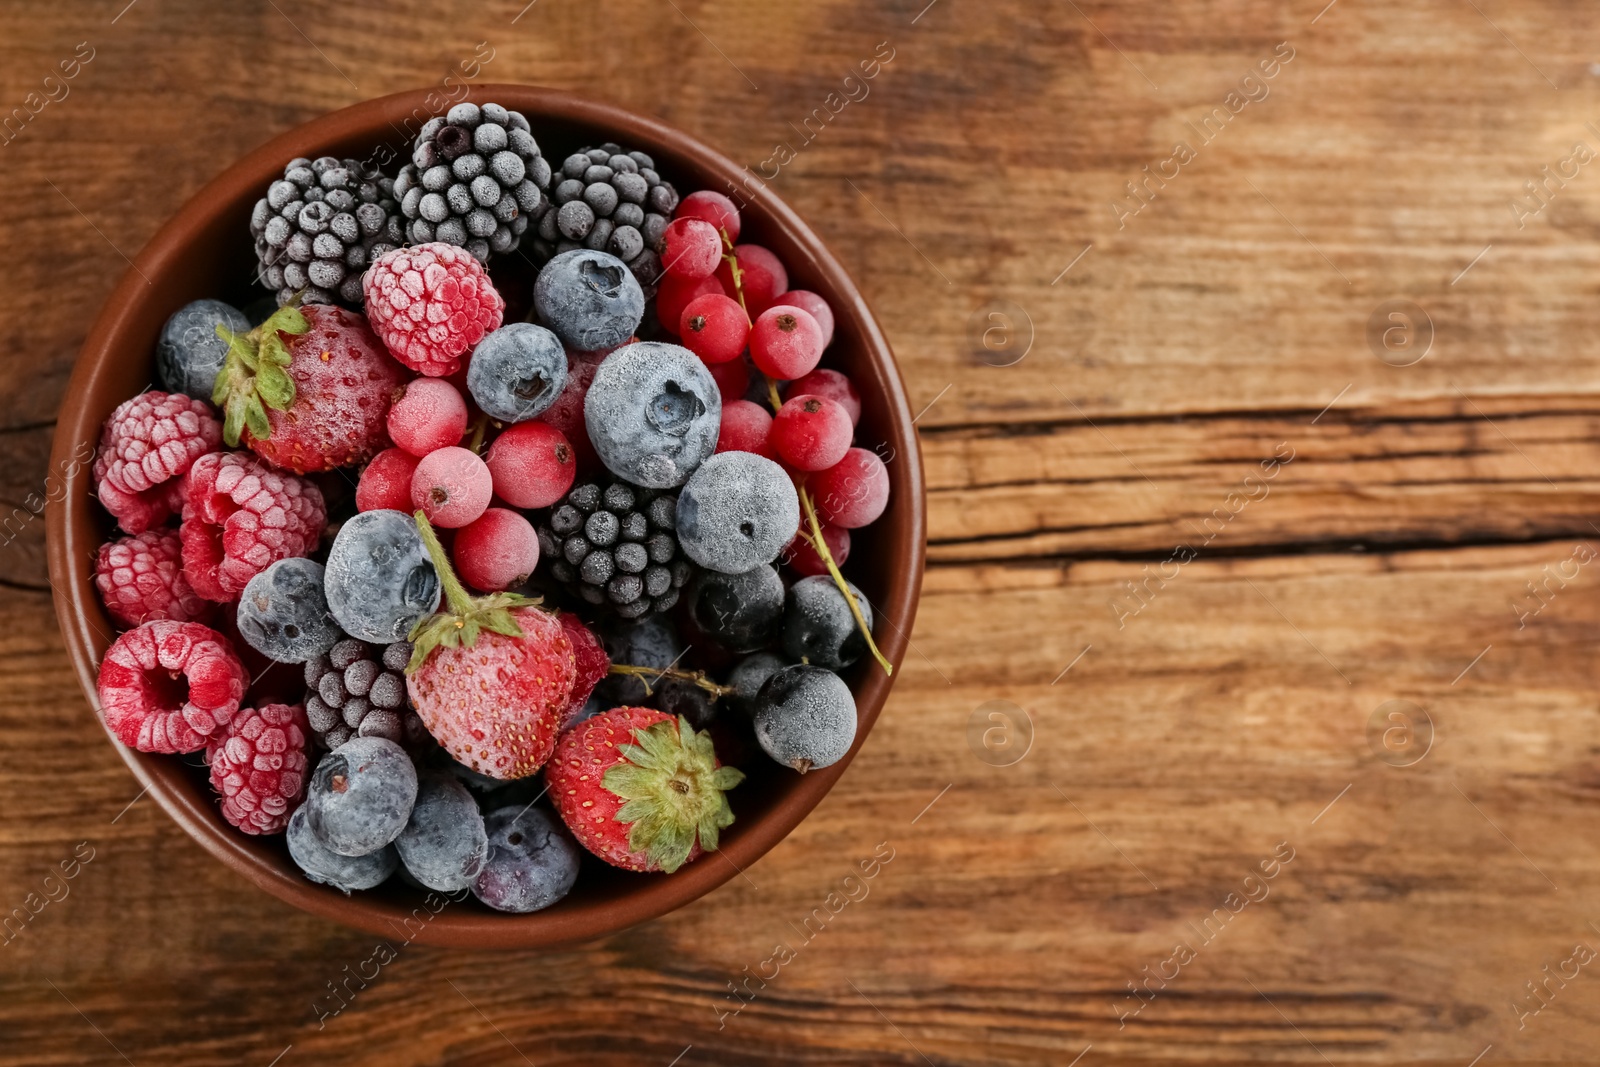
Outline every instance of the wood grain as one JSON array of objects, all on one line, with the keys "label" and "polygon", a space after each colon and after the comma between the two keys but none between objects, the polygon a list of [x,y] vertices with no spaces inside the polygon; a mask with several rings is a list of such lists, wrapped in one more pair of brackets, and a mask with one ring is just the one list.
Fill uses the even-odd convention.
[{"label": "wood grain", "polygon": [[[20,905],[77,851],[76,877],[0,950],[0,1063],[930,1064],[1587,1063],[1600,1036],[1600,992],[1588,970],[1528,993],[1581,944],[1600,947],[1600,744],[1596,726],[1597,476],[1600,173],[1587,164],[1520,219],[1510,204],[1583,142],[1600,150],[1600,77],[1592,12],[1574,0],[1131,4],[948,0],[772,6],[745,0],[341,4],[170,0],[43,6],[6,0],[0,49],[0,117],[86,41],[95,57],[1,152],[0,241],[10,253],[0,296],[0,693],[0,914]],[[144,798],[102,736],[67,666],[50,608],[39,520],[54,413],[86,324],[137,248],[199,187],[243,151],[321,111],[448,76],[483,41],[494,50],[482,80],[525,80],[588,92],[684,126],[755,168],[783,141],[799,147],[771,187],[817,226],[877,307],[918,408],[930,490],[930,572],[903,679],[853,770],[788,841],[695,906],[596,945],[554,954],[455,953],[407,945],[361,989],[375,940],[289,910],[216,865]],[[1368,331],[1380,304],[1405,299],[1433,342],[1421,362],[1377,358]],[[895,58],[808,144],[793,129],[882,41]],[[1032,747],[1008,767],[978,758],[993,700],[1027,711]],[[1189,131],[1285,41],[1294,53],[1208,144]],[[1410,701],[1432,725],[1432,745],[1418,762],[1384,747],[1387,702]],[[1111,207],[1182,139],[1195,155],[1131,218]],[[894,857],[811,937],[803,925],[880,845]],[[1003,359],[973,342],[1003,301],[1016,331]],[[782,944],[795,958],[737,1003],[728,994]],[[347,1007],[319,1021],[343,982]]]}]

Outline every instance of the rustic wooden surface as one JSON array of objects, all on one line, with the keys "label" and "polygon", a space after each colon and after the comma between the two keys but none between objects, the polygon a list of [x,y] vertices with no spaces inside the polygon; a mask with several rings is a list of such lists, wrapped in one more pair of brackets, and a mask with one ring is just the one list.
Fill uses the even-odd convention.
[{"label": "rustic wooden surface", "polygon": [[[197,188],[239,154],[287,127],[359,99],[442,79],[486,41],[494,53],[478,80],[538,82],[584,91],[682,125],[754,167],[885,41],[894,57],[773,184],[829,241],[880,313],[920,416],[930,487],[930,571],[903,679],[859,760],[815,814],[743,878],[663,920],[579,951],[501,955],[408,948],[319,1028],[313,1001],[373,955],[374,939],[297,913],[226,872],[145,799],[92,720],[65,659],[42,575],[42,522],[18,520],[0,570],[0,912],[21,904],[75,848],[94,857],[18,938],[0,947],[0,1063],[751,1064],[1587,1063],[1600,1039],[1600,977],[1545,978],[1600,942],[1600,730],[1595,699],[1600,396],[1600,163],[1581,168],[1520,219],[1510,203],[1600,134],[1594,12],[1579,0],[1344,0],[819,2],[490,0],[470,4],[115,1],[0,3],[0,113],[9,112],[84,41],[95,56],[0,154],[0,425],[4,508],[30,508],[48,491],[51,420],[88,321],[136,249]],[[726,995],[883,841],[893,862],[735,1016]],[[1388,300],[1412,300],[1431,321],[1432,348],[1411,367],[1377,358],[1368,320]],[[968,742],[976,708],[999,699],[1026,709],[1035,732],[1025,759],[997,767]],[[1284,41],[1293,55],[1208,144],[1190,130]],[[1395,749],[1368,722],[1391,699],[1423,708],[1435,734],[1421,761]],[[1183,140],[1194,156],[1131,218],[1110,206]],[[1009,349],[984,356],[970,338],[997,301],[1022,310]],[[1136,1000],[1128,986],[1162,969],[1182,939],[1194,956]],[[1209,944],[1195,933],[1217,907],[1233,917]],[[1269,894],[1232,914],[1229,893]],[[1244,881],[1265,860],[1275,879]]]}]

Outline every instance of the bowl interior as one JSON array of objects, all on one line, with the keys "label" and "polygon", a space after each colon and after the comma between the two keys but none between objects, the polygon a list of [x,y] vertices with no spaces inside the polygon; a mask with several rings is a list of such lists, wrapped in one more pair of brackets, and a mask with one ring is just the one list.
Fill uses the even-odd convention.
[{"label": "bowl interior", "polygon": [[[92,586],[92,560],[114,525],[95,500],[87,456],[112,408],[153,384],[153,347],[166,316],[190,300],[213,296],[242,307],[267,292],[254,285],[248,221],[252,205],[291,157],[328,155],[374,160],[391,174],[406,160],[412,135],[437,105],[438,94],[419,90],[356,105],[292,130],[251,153],[203,189],[154,237],[110,297],[87,338],[60,414],[51,466],[65,481],[65,494],[48,515],[49,560],[58,616],[80,680],[95,707],[96,665],[116,633]],[[555,945],[597,937],[675,908],[733,877],[788,833],[825,794],[863,742],[887,695],[890,679],[868,660],[844,674],[856,696],[860,725],[852,755],[834,766],[801,777],[766,760],[743,723],[723,722],[715,731],[722,760],[753,772],[730,797],[738,820],[724,836],[721,850],[669,876],[625,873],[587,855],[578,885],[566,899],[545,911],[522,917],[493,912],[469,897],[451,902],[413,890],[396,878],[377,890],[349,895],[306,881],[289,859],[281,838],[249,838],[221,819],[199,754],[182,757],[148,755],[117,746],[151,795],[207,849],[265,889],[296,906],[377,933],[432,943],[482,947]],[[920,456],[907,402],[891,351],[856,288],[813,232],[745,170],[671,127],[615,108],[550,90],[509,84],[474,87],[465,99],[497,102],[527,115],[544,155],[556,168],[571,151],[611,140],[648,153],[681,194],[701,187],[725,191],[742,202],[742,241],[764,245],[776,253],[789,270],[790,287],[818,291],[836,312],[835,337],[822,362],[851,375],[863,397],[857,444],[877,450],[887,461],[892,485],[889,509],[873,527],[855,533],[846,573],[876,609],[875,638],[896,667],[903,658],[920,588],[925,536]],[[490,270],[509,303],[507,321],[526,307],[532,263],[514,253],[496,259]]]}]

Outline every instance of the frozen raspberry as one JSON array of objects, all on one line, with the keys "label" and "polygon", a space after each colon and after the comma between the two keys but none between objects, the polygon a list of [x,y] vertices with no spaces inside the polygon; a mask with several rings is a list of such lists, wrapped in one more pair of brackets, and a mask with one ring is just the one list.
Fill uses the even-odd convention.
[{"label": "frozen raspberry", "polygon": [[513,425],[500,434],[489,448],[486,461],[493,480],[495,493],[503,500],[519,508],[543,508],[555,503],[571,489],[577,470],[576,454],[564,433],[541,420]]},{"label": "frozen raspberry", "polygon": [[519,513],[505,508],[489,508],[478,518],[460,529],[453,542],[452,557],[458,575],[469,585],[483,592],[503,591],[521,585],[534,570],[540,555],[538,537],[531,523]]},{"label": "frozen raspberry", "polygon": [[741,222],[738,210],[732,200],[723,194],[712,190],[701,190],[689,194],[682,199],[675,214],[675,219],[692,218],[703,219],[725,234],[730,242],[736,242],[740,233]]},{"label": "frozen raspberry", "polygon": [[830,344],[834,334],[835,320],[831,308],[825,300],[816,293],[804,290],[791,290],[775,298],[772,306],[790,306],[800,308],[810,313],[817,321],[822,330],[824,349]]},{"label": "frozen raspberry", "polygon": [[367,314],[373,328],[394,356],[411,369],[431,377],[446,377],[459,369],[463,357],[489,332],[500,326],[505,305],[482,266],[468,251],[445,243],[435,242],[388,252],[371,265],[363,280]]},{"label": "frozen raspberry", "polygon": [[355,495],[357,509],[362,512],[387,509],[410,512],[410,487],[419,459],[400,448],[389,448],[379,453],[361,473]]},{"label": "frozen raspberry", "polygon": [[[827,566],[810,542],[808,529],[802,528],[780,556],[780,562],[787,565],[804,577],[829,574]],[[836,565],[842,567],[848,558],[851,545],[850,530],[823,522],[821,529],[823,538]]]},{"label": "frozen raspberry", "polygon": [[563,611],[558,615],[558,619],[572,646],[576,671],[563,729],[570,727],[574,716],[581,713],[597,685],[608,676],[611,660],[598,636],[574,613]]},{"label": "frozen raspberry", "polygon": [[680,318],[678,331],[684,345],[709,365],[724,363],[738,358],[744,350],[750,334],[750,320],[737,301],[721,293],[713,293],[697,297],[686,306]]},{"label": "frozen raspberry", "polygon": [[180,538],[176,530],[148,530],[140,534],[124,537],[101,546],[96,558],[95,583],[110,615],[122,626],[134,627],[148,621],[169,620],[181,622],[203,620],[212,612],[214,606],[196,595],[182,570]]},{"label": "frozen raspberry", "polygon": [[710,294],[727,295],[716,277],[694,279],[666,273],[660,280],[656,297],[656,310],[658,319],[662,326],[671,333],[678,330],[684,309],[696,298]]},{"label": "frozen raspberry", "polygon": [[203,598],[225,603],[237,598],[251,578],[281,558],[310,555],[317,547],[327,519],[321,491],[309,480],[276,470],[246,453],[213,453],[198,460],[188,474],[181,530],[184,569],[194,590]]},{"label": "frozen raspberry", "polygon": [[220,448],[223,430],[210,405],[181,393],[149,391],[119,405],[105,423],[92,471],[99,500],[126,532],[136,534],[164,523],[180,500],[173,495],[176,484],[198,458]]},{"label": "frozen raspberry", "polygon": [[119,741],[140,751],[170,753],[194,752],[204,747],[209,737],[235,716],[249,680],[237,654],[222,635],[199,623],[162,620],[147,623],[120,636],[108,650],[99,670],[98,689],[104,723]]},{"label": "frozen raspberry", "polygon": [[741,290],[745,298],[743,302],[751,318],[756,318],[775,303],[777,295],[788,289],[787,272],[778,257],[766,248],[755,245],[735,245],[733,252],[740,269],[740,284],[735,288],[729,261],[724,258],[715,275],[727,295],[736,297]]},{"label": "frozen raspberry", "polygon": [[467,406],[460,393],[448,382],[431,378],[411,380],[389,409],[387,417],[388,432],[394,443],[413,456],[422,457],[440,448],[459,443],[465,432],[468,419]]},{"label": "frozen raspberry", "polygon": [[411,503],[413,509],[421,509],[433,524],[446,528],[464,527],[482,515],[489,504],[493,491],[492,477],[482,458],[464,447],[451,446],[435,450],[420,461],[411,483]]},{"label": "frozen raspberry", "polygon": [[725,401],[722,411],[720,430],[716,452],[740,451],[751,452],[771,458],[776,458],[768,439],[773,423],[773,418],[762,405],[746,400]]},{"label": "frozen raspberry", "polygon": [[694,278],[711,277],[721,261],[722,245],[721,238],[715,226],[698,217],[682,216],[669,223],[663,231],[661,253],[663,268],[667,273]]},{"label": "frozen raspberry", "polygon": [[789,384],[786,390],[788,396],[812,395],[825,397],[841,404],[848,414],[853,426],[859,422],[861,411],[860,395],[849,378],[838,371],[822,368],[818,368]]},{"label": "frozen raspberry", "polygon": [[773,378],[788,380],[800,378],[815,368],[821,357],[823,345],[821,328],[814,317],[802,309],[788,306],[777,306],[762,312],[755,320],[750,332],[749,345],[753,362],[765,374]]},{"label": "frozen raspberry", "polygon": [[875,521],[886,508],[890,492],[889,478],[885,464],[875,453],[861,448],[850,448],[838,463],[810,478],[809,486],[819,517],[822,521],[849,529],[863,527]]},{"label": "frozen raspberry", "polygon": [[813,395],[796,395],[787,400],[774,418],[770,435],[772,447],[783,462],[791,468],[804,471],[826,470],[839,462],[850,448],[854,427],[844,406],[833,400]]},{"label": "frozen raspberry", "polygon": [[246,834],[261,835],[282,833],[305,792],[307,777],[307,746],[309,730],[304,709],[299,705],[267,704],[259,708],[242,708],[225,727],[211,736],[207,748],[211,784],[221,797],[221,810],[226,821]]}]

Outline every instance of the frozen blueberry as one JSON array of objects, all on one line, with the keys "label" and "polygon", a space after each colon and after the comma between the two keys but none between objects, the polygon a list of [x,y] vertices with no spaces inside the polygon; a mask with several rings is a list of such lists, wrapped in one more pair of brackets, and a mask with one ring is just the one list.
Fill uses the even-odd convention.
[{"label": "frozen blueberry", "polygon": [[[831,670],[838,670],[855,662],[867,651],[866,641],[844,596],[829,575],[817,575],[800,579],[789,588],[781,636],[784,650],[792,660],[803,660]],[[870,630],[873,620],[872,609],[865,596],[853,584],[846,582]]]},{"label": "frozen blueberry", "polygon": [[689,558],[706,569],[737,575],[773,561],[799,530],[799,499],[790,478],[776,462],[750,452],[732,451],[716,454],[702,463],[681,490],[676,507],[676,526],[681,547]]},{"label": "frozen blueberry", "polygon": [[660,342],[640,342],[617,349],[601,362],[585,399],[585,427],[600,459],[613,474],[636,485],[662,489],[679,486],[715,449],[720,429],[721,395],[705,364],[684,347]]},{"label": "frozen blueberry", "polygon": [[784,613],[785,587],[773,566],[760,565],[740,574],[731,575],[711,570],[701,571],[688,591],[689,612],[696,625],[708,635],[734,652],[750,652],[769,644],[777,635]]},{"label": "frozen blueberry", "polygon": [[814,665],[797,664],[778,671],[763,686],[758,696],[754,724],[756,737],[763,750],[775,760],[802,773],[837,763],[849,750],[856,734],[856,706],[849,687],[833,672]]},{"label": "frozen blueberry", "polygon": [[[684,647],[675,629],[666,616],[658,614],[637,622],[620,622],[605,627],[599,634],[606,652],[613,663],[664,669],[677,663],[684,653]],[[643,704],[650,698],[643,681],[635,676],[612,675],[604,679],[597,688],[607,702],[606,707]]]},{"label": "frozen blueberry", "polygon": [[712,694],[692,681],[680,679],[668,679],[656,685],[653,703],[658,710],[675,717],[681,716],[697,731],[708,726],[717,714],[718,704]]},{"label": "frozen blueberry", "polygon": [[324,568],[313,560],[292,556],[275,562],[248,582],[239,602],[236,615],[239,632],[254,649],[278,662],[301,663],[317,659],[339,641],[342,633],[330,613],[324,593]]},{"label": "frozen blueberry", "polygon": [[[586,249],[574,249],[553,257],[541,270],[534,285],[534,303],[540,320],[571,348],[587,351],[616,347],[632,336],[642,320],[645,301],[643,290],[625,263],[608,253]],[[563,231],[577,227],[584,219],[566,217],[569,208],[576,215],[586,213],[589,225],[593,225],[593,212],[581,202],[572,201],[561,208]],[[580,234],[568,236],[577,241],[589,231],[586,224]]]},{"label": "frozen blueberry", "polygon": [[771,676],[789,665],[789,661],[781,655],[770,652],[757,652],[739,661],[728,674],[725,684],[733,689],[733,693],[721,699],[732,707],[748,716],[753,716],[756,709],[756,698],[761,688]]},{"label": "frozen blueberry", "polygon": [[420,777],[415,801],[407,824],[394,843],[406,870],[424,886],[443,892],[453,892],[469,888],[483,868],[488,848],[487,834],[476,802],[467,788],[453,777],[435,773]]},{"label": "frozen blueberry", "polygon": [[353,637],[384,644],[403,639],[418,620],[434,611],[439,601],[440,582],[411,517],[400,511],[375,510],[357,514],[342,525],[330,549],[325,571],[325,591],[329,608],[341,627]]},{"label": "frozen blueberry", "polygon": [[287,826],[286,841],[292,859],[311,881],[332,886],[348,894],[352,891],[374,888],[394,873],[400,863],[395,848],[386,847],[363,856],[349,857],[333,852],[318,840],[308,824],[308,805],[303,804],[292,816]]},{"label": "frozen blueberry", "polygon": [[323,757],[312,774],[306,804],[308,820],[319,841],[342,856],[364,856],[392,843],[407,825],[418,790],[417,773],[409,757],[397,743],[378,737],[356,737]]},{"label": "frozen blueberry", "polygon": [[473,351],[468,368],[467,387],[478,407],[491,418],[510,423],[525,421],[538,416],[553,404],[565,387],[567,375],[567,358],[561,341],[549,330],[535,324],[519,322],[506,325],[488,334]]},{"label": "frozen blueberry", "polygon": [[236,333],[246,333],[252,326],[244,313],[219,300],[202,299],[187,304],[172,315],[164,325],[157,344],[157,375],[162,387],[171,392],[180,392],[210,402],[215,378],[225,361],[229,346],[216,334],[216,326],[221,325]]},{"label": "frozen blueberry", "polygon": [[579,850],[561,826],[545,812],[530,806],[501,808],[492,812],[485,818],[489,844],[488,860],[473,886],[474,895],[487,906],[504,912],[527,913],[548,907],[566,896],[577,879],[580,862]]}]

